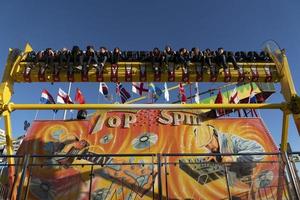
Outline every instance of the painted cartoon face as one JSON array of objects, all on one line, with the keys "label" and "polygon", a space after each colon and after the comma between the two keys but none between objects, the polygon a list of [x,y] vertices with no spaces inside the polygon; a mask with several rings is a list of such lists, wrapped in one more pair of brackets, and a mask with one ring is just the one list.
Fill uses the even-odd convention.
[{"label": "painted cartoon face", "polygon": [[214,135],[210,143],[205,146],[205,147],[213,153],[219,153],[219,144],[217,139]]}]

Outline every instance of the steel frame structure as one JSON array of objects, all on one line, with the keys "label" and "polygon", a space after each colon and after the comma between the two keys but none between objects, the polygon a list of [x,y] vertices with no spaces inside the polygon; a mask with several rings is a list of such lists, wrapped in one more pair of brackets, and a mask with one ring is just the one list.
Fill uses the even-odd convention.
[{"label": "steel frame structure", "polygon": [[[300,127],[300,100],[297,95],[286,56],[284,51],[280,51],[284,60],[280,61],[275,57],[271,55],[274,62],[268,65],[272,68],[274,77],[272,78],[270,82],[280,82],[285,102],[268,104],[185,104],[178,104],[174,105],[162,104],[124,104],[120,105],[112,104],[63,104],[59,105],[55,104],[47,104],[43,105],[39,104],[15,104],[11,102],[11,98],[15,82],[24,82],[21,77],[25,66],[22,62],[33,48],[27,43],[23,52],[17,49],[9,49],[9,53],[6,64],[5,69],[0,87],[0,112],[3,117],[5,124],[6,137],[7,153],[9,156],[13,155],[12,135],[11,112],[18,110],[31,110],[40,109],[44,110],[61,109],[102,109],[106,110],[119,109],[152,109],[156,108],[175,109],[207,109],[226,108],[237,109],[241,108],[256,109],[278,109],[282,111],[283,115],[281,142],[281,150],[284,154],[287,150],[289,119],[290,115],[293,115],[299,133]],[[237,82],[238,78],[238,73],[233,72],[230,79],[226,82]],[[129,65],[133,67],[141,65],[142,63],[125,62],[120,64],[124,66]],[[89,74],[89,78],[90,82],[96,82],[95,74],[92,70]],[[218,78],[214,81],[223,82],[225,77],[224,72],[220,72]],[[10,183],[13,183],[14,168],[11,166],[9,175]],[[125,69],[123,66],[123,70],[120,70],[120,81],[125,80]],[[135,68],[135,73],[132,81],[138,81],[138,68]],[[14,161],[13,157],[8,157],[8,164],[12,166],[14,165]],[[266,64],[256,64],[258,71],[263,71],[263,67]],[[33,72],[32,82],[38,82],[37,76],[36,72]],[[250,82],[252,81],[249,69],[248,72],[248,78],[243,81]],[[176,71],[174,76],[179,77],[183,76],[181,71]],[[265,81],[265,74],[255,81]],[[248,67],[253,65],[253,63],[240,63],[243,65]],[[210,82],[210,78],[206,76],[203,80],[203,82]],[[105,75],[104,81],[110,81],[109,75]],[[76,74],[74,81],[81,82]],[[53,82],[52,78],[47,78],[46,82]],[[65,74],[61,80],[62,81],[67,81]],[[195,76],[191,75],[191,81],[195,81]],[[161,81],[165,81],[168,79],[164,76]],[[177,78],[173,81],[181,81],[181,78]],[[47,77],[52,76],[49,73]],[[146,80],[150,81],[151,77]]]}]

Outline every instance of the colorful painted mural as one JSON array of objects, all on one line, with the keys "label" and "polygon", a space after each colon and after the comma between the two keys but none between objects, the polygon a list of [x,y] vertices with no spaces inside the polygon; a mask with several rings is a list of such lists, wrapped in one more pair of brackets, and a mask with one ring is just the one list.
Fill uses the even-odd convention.
[{"label": "colorful painted mural", "polygon": [[[258,153],[271,152],[277,152],[278,150],[264,124],[259,118],[226,118],[202,121],[200,111],[156,110],[125,110],[119,111],[98,112],[88,120],[60,121],[61,120],[35,121],[28,132],[17,154],[25,154],[25,153],[62,156],[53,158],[35,158],[34,162],[37,166],[31,167],[28,194],[31,199],[153,199],[157,199],[160,193],[166,199],[229,199],[229,194],[237,199],[254,199],[260,195],[265,199],[278,195],[277,187],[280,181],[278,158],[274,155],[262,155]],[[181,153],[211,153],[233,153],[238,154],[257,153],[256,155],[212,156],[188,155],[189,156],[175,155]],[[117,157],[111,154],[133,154],[141,156],[128,155]],[[86,155],[83,157],[65,157],[64,155]],[[261,188],[265,188],[264,194],[260,192]],[[94,156],[98,154],[105,154],[106,156]]]}]

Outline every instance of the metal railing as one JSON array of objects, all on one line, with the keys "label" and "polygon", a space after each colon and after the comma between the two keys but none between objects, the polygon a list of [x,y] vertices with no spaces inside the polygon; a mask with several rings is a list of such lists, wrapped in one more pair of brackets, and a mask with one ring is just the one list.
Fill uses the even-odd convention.
[{"label": "metal railing", "polygon": [[[134,199],[202,199],[205,194],[207,199],[299,199],[299,180],[297,176],[296,163],[300,161],[295,159],[300,153],[296,152],[292,154],[270,153],[216,154],[217,153],[198,154],[194,153],[188,154],[99,154],[73,155],[47,155],[1,156],[4,160],[12,156],[15,160],[15,165],[9,165],[4,162],[1,163],[0,199],[29,199],[33,197],[40,199],[50,198],[58,199],[67,194],[66,198],[72,199],[84,196],[88,199],[125,199],[130,196]],[[6,179],[8,170],[14,168],[14,181],[11,185]],[[232,158],[222,162],[226,157]],[[214,158],[213,162],[207,158]],[[251,158],[255,160],[244,161]]]}]

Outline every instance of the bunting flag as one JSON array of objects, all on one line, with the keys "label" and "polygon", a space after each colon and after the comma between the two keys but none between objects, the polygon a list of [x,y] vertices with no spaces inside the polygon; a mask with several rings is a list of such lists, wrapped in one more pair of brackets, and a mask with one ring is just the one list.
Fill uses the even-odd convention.
[{"label": "bunting flag", "polygon": [[[229,103],[234,104],[238,104],[240,100],[238,94],[237,88],[235,87],[230,96]],[[241,117],[241,114],[239,109],[236,109],[237,113],[238,111],[238,116]]]},{"label": "bunting flag", "polygon": [[100,82],[99,85],[99,91],[108,101],[112,101],[113,99],[111,94],[109,94],[109,92],[107,84],[104,82]]},{"label": "bunting flag", "polygon": [[123,87],[121,83],[117,83],[116,93],[121,97],[121,100],[123,104],[131,97],[130,93]]},{"label": "bunting flag", "polygon": [[[222,104],[223,102],[223,97],[221,91],[221,89],[219,89],[219,91],[215,100],[215,104]],[[225,113],[224,109],[217,109],[216,111],[216,115],[217,117],[225,114]]]},{"label": "bunting flag", "polygon": [[[40,101],[41,103],[46,104],[55,104],[55,102],[53,96],[45,89],[44,89],[41,94]],[[57,113],[58,110],[53,110],[53,112]]]},{"label": "bunting flag", "polygon": [[183,103],[183,104],[187,102],[187,98],[185,92],[184,85],[183,87],[182,83],[179,83],[179,94],[181,99],[181,103]]},{"label": "bunting flag", "polygon": [[164,97],[167,102],[169,102],[169,93],[166,81],[164,84]]},{"label": "bunting flag", "polygon": [[200,93],[199,89],[198,84],[199,83],[195,82],[195,101],[198,105],[200,102]]},{"label": "bunting flag", "polygon": [[158,99],[162,94],[162,90],[158,87],[153,84],[153,83],[150,83],[149,86],[149,92],[150,96],[154,101],[155,103]]},{"label": "bunting flag", "polygon": [[75,101],[79,103],[80,104],[85,104],[85,99],[82,93],[78,87],[76,90],[75,99]]},{"label": "bunting flag", "polygon": [[73,102],[68,94],[65,92],[60,88],[59,89],[57,97],[57,103],[64,104],[73,104]]},{"label": "bunting flag", "polygon": [[235,87],[230,96],[229,103],[236,104],[238,104],[240,100],[238,96],[237,88]]},{"label": "bunting flag", "polygon": [[132,82],[132,92],[140,95],[141,96],[145,93],[147,94],[148,93],[148,89],[143,82]]}]

